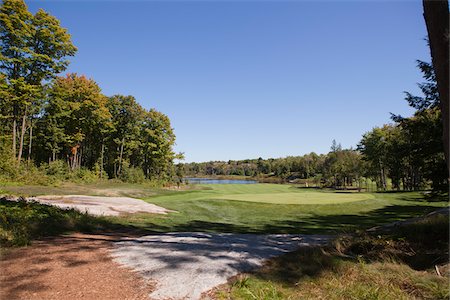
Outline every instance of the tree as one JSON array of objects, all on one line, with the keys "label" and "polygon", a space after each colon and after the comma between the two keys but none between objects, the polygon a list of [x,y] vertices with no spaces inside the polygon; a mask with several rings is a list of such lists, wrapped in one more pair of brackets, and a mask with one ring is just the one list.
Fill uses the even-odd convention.
[{"label": "tree", "polygon": [[386,125],[382,128],[375,128],[369,132],[364,134],[362,139],[358,146],[358,148],[361,152],[363,154],[363,158],[368,162],[367,166],[366,175],[375,179],[379,188],[386,189],[386,147],[387,143],[386,138],[386,134],[390,129],[391,125]]},{"label": "tree", "polygon": [[[432,188],[436,190],[442,189],[447,190],[448,186],[445,163],[444,149],[441,138],[442,134],[441,111],[436,107],[421,111],[417,111],[413,117],[404,119],[398,125],[406,141],[402,147],[404,155],[407,158],[410,182],[410,189],[417,189],[421,187],[425,181],[431,181]],[[392,152],[391,156],[397,154]]]},{"label": "tree", "polygon": [[112,117],[113,130],[110,134],[109,139],[108,155],[110,159],[109,173],[116,177],[120,177],[123,160],[132,158],[131,159],[135,161],[129,161],[134,165],[140,165],[141,154],[138,152],[141,147],[140,132],[143,125],[145,114],[145,109],[137,103],[133,96],[116,95],[109,98],[107,106]]},{"label": "tree", "polygon": [[175,136],[168,117],[157,110],[151,109],[150,111],[146,112],[143,124],[142,137],[143,159],[143,168],[147,178],[159,178],[163,177],[168,173],[166,173],[173,163],[176,154],[173,151],[173,146],[175,142]]},{"label": "tree", "polygon": [[43,81],[52,79],[56,74],[65,70],[69,63],[64,57],[75,55],[76,47],[72,44],[70,36],[65,29],[61,27],[58,20],[41,9],[33,16],[28,10],[23,0],[4,0],[0,8],[0,70],[6,77],[6,81],[9,88],[11,97],[8,99],[12,108],[12,136],[13,154],[16,158],[16,144],[19,120],[21,117],[21,127],[19,143],[19,151],[17,155],[18,164],[20,162],[22,154],[27,121],[30,123],[30,136],[32,123],[28,118],[39,111],[40,100],[42,95]]},{"label": "tree", "polygon": [[78,168],[83,164],[88,167],[93,167],[100,157],[102,141],[106,133],[111,126],[111,115],[107,107],[107,98],[101,93],[101,89],[96,82],[83,76],[78,76],[75,74],[69,74],[65,77],[58,77],[56,78],[50,91],[48,101],[45,106],[45,113],[40,121],[41,135],[42,139],[50,153],[54,161],[58,152],[63,154],[58,157],[63,158],[68,157],[69,164],[72,170]]},{"label": "tree", "polygon": [[442,115],[443,131],[442,139],[443,141],[448,173],[450,173],[449,148],[449,62],[449,5],[447,0],[441,0],[437,1],[431,0],[423,0],[424,16],[428,34],[429,43],[433,66],[436,72],[436,77],[438,89],[440,97],[440,106]]}]

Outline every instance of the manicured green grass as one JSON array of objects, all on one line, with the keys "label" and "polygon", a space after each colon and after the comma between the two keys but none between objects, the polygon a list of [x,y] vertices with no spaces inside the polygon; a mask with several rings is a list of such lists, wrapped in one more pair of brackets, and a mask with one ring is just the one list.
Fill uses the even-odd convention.
[{"label": "manicured green grass", "polygon": [[233,194],[220,196],[214,199],[234,200],[278,204],[300,204],[298,205],[307,204],[340,204],[371,199],[374,197],[369,194],[362,194],[324,193],[313,192],[295,193],[291,193],[287,192],[285,193],[254,194]]},{"label": "manicured green grass", "polygon": [[350,193],[300,188],[290,185],[268,184],[207,185],[190,187],[186,190],[168,190],[140,184],[127,184],[115,182],[104,182],[93,184],[66,184],[54,187],[32,186],[5,186],[0,188],[8,193],[26,195],[53,194],[75,194],[117,196],[129,196],[143,199],[148,202],[176,211],[167,215],[139,214],[107,218],[112,223],[154,232],[177,232],[188,231],[254,233],[275,233],[332,234],[368,228],[378,225],[422,215],[448,204],[445,197],[440,199],[426,198],[421,192],[395,193]]},{"label": "manicured green grass", "polygon": [[[338,193],[334,192],[308,189],[300,189],[294,186],[286,185],[260,184],[251,184],[247,185],[204,185],[202,190],[176,192],[144,198],[145,201],[176,211],[165,216],[159,216],[144,214],[132,215],[114,220],[123,224],[130,225],[156,232],[191,231],[257,233],[292,233],[315,234],[346,232],[361,229],[369,228],[377,225],[422,215],[441,207],[447,206],[448,202],[425,199],[423,194],[418,192],[400,193]],[[266,199],[270,199],[275,195],[284,197],[277,204],[269,203],[262,203]],[[290,199],[296,200],[300,204],[280,204]],[[231,197],[237,199],[246,199],[246,201],[230,200],[224,200]],[[354,197],[360,197],[365,200],[356,201]],[[254,202],[260,198],[261,202]]]}]

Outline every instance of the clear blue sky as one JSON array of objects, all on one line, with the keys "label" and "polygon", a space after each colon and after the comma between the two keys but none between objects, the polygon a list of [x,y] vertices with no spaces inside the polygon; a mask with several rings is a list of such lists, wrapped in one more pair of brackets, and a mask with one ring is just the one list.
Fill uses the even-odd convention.
[{"label": "clear blue sky", "polygon": [[187,162],[198,161],[279,157],[304,154],[310,152],[327,153],[334,138],[344,147],[355,147],[364,132],[389,121],[389,112],[410,115],[412,111],[404,100],[403,90],[418,93],[416,82],[422,81],[420,72],[416,67],[416,59],[429,61],[429,51],[425,42],[426,30],[422,14],[421,1],[353,1],[349,2],[259,1],[26,1],[33,12],[41,7],[57,17],[70,32],[79,50],[67,71],[86,75],[97,81],[106,95],[121,94],[134,96],[146,108],[156,108],[169,116],[177,137],[176,150],[184,152]]}]

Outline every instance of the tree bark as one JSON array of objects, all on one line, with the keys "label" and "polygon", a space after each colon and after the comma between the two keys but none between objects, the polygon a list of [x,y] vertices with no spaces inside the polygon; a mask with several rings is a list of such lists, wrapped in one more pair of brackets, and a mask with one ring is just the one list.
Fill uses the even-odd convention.
[{"label": "tree bark", "polygon": [[104,156],[104,142],[102,142],[101,151],[101,158],[100,173],[100,179],[104,178],[103,177],[103,172]]},{"label": "tree bark", "polygon": [[17,140],[16,134],[17,136],[16,129],[17,125],[16,120],[14,117],[13,124],[13,133],[12,148],[13,158],[15,161],[16,157],[16,138]]},{"label": "tree bark", "polygon": [[32,120],[30,120],[30,138],[29,142],[28,157],[28,161],[32,160],[31,159],[32,149],[32,139],[33,131]]},{"label": "tree bark", "polygon": [[121,144],[119,160],[119,163],[117,175],[119,176],[121,174],[122,168],[122,161],[124,145],[124,139],[123,137]]},{"label": "tree bark", "polygon": [[82,145],[80,148],[80,151],[78,151],[79,155],[79,157],[77,161],[77,168],[81,168],[82,162],[83,154],[85,151],[84,152],[84,148]]},{"label": "tree bark", "polygon": [[25,108],[25,112],[23,116],[22,123],[21,134],[20,138],[19,151],[17,160],[18,164],[18,166],[20,166],[22,155],[23,149],[23,145],[24,137],[26,129],[26,117],[27,111]]},{"label": "tree bark", "polygon": [[429,43],[433,66],[435,71],[440,101],[440,107],[442,115],[443,129],[443,139],[445,156],[447,164],[448,171],[450,174],[449,149],[449,9],[447,0],[435,1],[437,0],[423,0],[424,17],[428,33]]}]

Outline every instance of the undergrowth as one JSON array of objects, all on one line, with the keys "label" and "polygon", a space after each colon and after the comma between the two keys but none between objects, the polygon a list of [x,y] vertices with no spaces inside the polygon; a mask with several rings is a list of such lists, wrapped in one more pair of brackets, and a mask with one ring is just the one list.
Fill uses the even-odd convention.
[{"label": "undergrowth", "polygon": [[106,219],[91,216],[86,213],[82,213],[74,209],[63,209],[53,206],[43,204],[33,201],[26,201],[22,198],[17,201],[9,201],[4,198],[0,198],[0,246],[4,247],[15,246],[23,246],[29,244],[32,239],[59,234],[70,231],[77,231],[88,232],[108,226]]},{"label": "undergrowth", "polygon": [[[448,299],[450,295],[448,266],[449,224],[448,215],[437,215],[411,224],[397,227],[386,232],[360,233],[353,236],[341,236],[330,245],[323,247],[306,247],[280,257],[269,260],[262,268],[254,272],[240,275],[232,279],[230,283],[217,289],[214,293],[218,299]],[[447,270],[442,272],[442,277],[437,275],[435,269],[438,265]]]}]

